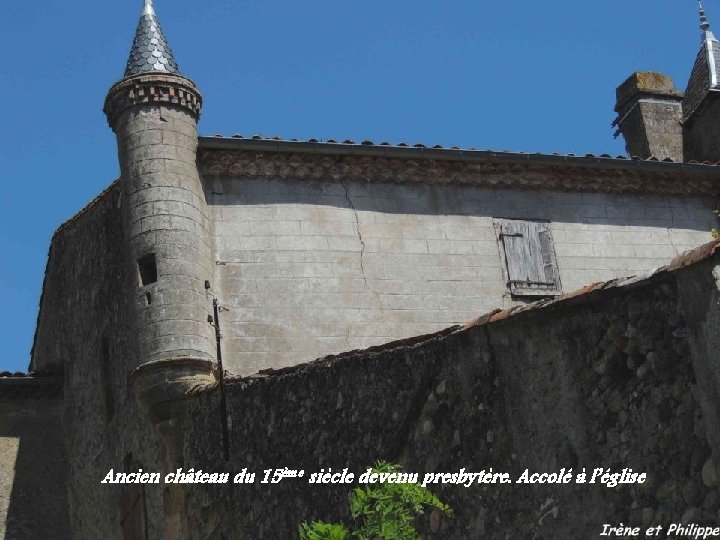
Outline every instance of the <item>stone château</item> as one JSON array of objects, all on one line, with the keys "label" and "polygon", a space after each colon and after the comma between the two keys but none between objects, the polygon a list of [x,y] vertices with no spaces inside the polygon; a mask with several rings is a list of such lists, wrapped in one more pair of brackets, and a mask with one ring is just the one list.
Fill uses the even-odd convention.
[{"label": "stone ch\u00e2teau", "polygon": [[720,46],[701,7],[701,46],[684,93],[662,73],[636,72],[617,89],[616,128],[624,136],[629,156],[532,154],[384,143],[198,136],[196,126],[204,104],[200,87],[180,71],[150,0],[146,0],[124,75],[109,91],[103,109],[117,140],[121,176],[53,235],[28,376],[0,377],[0,532],[8,538],[292,538],[301,520],[343,518],[346,486],[270,485],[102,485],[108,472],[199,470],[217,473],[278,467],[360,469],[380,458],[399,461],[412,472],[479,470],[551,472],[566,467],[629,467],[648,474],[650,484],[612,490],[583,486],[438,489],[457,512],[452,521],[429,515],[421,525],[427,538],[566,538],[598,535],[604,522],[718,521],[720,502],[714,460],[720,450],[718,423],[720,260],[710,236],[720,189]]}]

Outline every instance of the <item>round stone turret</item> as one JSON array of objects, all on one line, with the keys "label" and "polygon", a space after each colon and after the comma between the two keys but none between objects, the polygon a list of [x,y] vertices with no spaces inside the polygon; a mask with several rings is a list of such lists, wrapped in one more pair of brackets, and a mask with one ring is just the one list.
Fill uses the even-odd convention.
[{"label": "round stone turret", "polygon": [[[121,173],[121,206],[126,258],[126,291],[130,299],[133,343],[130,349],[138,353],[131,363],[134,369],[130,378],[137,400],[163,439],[166,451],[166,471],[183,466],[182,445],[186,392],[197,385],[211,383],[216,379],[216,336],[208,320],[212,312],[212,299],[205,285],[213,278],[213,259],[208,210],[196,163],[198,140],[196,125],[201,111],[202,97],[196,85],[181,74],[159,24],[151,0],[145,0],[124,77],[110,89],[103,108],[109,123],[116,135]],[[181,538],[184,526],[181,493],[172,492],[165,500],[166,538]]]},{"label": "round stone turret", "polygon": [[130,109],[138,106],[157,105],[171,105],[188,113],[195,123],[199,120],[202,104],[202,97],[197,87],[191,80],[179,75],[155,73],[125,77],[111,88],[105,101],[104,110],[111,128],[117,133],[116,126],[122,114]]},{"label": "round stone turret", "polygon": [[[205,286],[213,277],[210,223],[203,190],[196,165],[198,139],[196,125],[201,111],[202,97],[195,84],[179,73],[174,57],[160,28],[151,0],[146,0],[124,77],[109,90],[103,110],[117,138],[121,177],[123,230],[126,246],[127,293],[131,299],[132,332],[138,357],[131,362],[135,368],[132,379],[138,400],[166,440],[172,432],[168,427],[178,425],[182,408],[171,404],[184,401],[184,389],[214,380],[216,344],[214,330],[208,322],[212,309],[212,300]],[[171,461],[181,460],[173,450],[168,455]]]}]

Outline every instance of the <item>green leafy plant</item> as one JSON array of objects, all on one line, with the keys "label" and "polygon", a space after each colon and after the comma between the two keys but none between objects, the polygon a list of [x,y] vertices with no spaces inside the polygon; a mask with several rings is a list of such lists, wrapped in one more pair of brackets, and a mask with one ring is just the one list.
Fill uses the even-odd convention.
[{"label": "green leafy plant", "polygon": [[310,524],[305,523],[301,524],[299,533],[302,540],[348,540],[351,538],[349,530],[342,524],[330,524],[322,522],[314,522]]},{"label": "green leafy plant", "polygon": [[[424,513],[426,507],[433,507],[450,517],[453,510],[425,488],[413,483],[403,484],[381,483],[361,486],[354,489],[349,496],[350,512],[354,524],[351,529],[342,524],[330,524],[322,522],[304,523],[300,525],[299,533],[302,540],[421,540],[413,522],[416,517]],[[373,473],[400,473],[401,466],[381,461],[373,466]]]}]

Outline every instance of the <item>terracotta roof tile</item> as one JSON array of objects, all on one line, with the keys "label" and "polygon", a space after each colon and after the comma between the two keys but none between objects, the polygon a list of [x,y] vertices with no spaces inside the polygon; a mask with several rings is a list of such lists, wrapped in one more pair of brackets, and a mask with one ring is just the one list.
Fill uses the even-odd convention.
[{"label": "terracotta roof tile", "polygon": [[[422,143],[409,144],[403,141],[392,143],[385,141],[378,143],[368,140],[356,141],[348,139],[344,140],[340,143],[333,139],[325,140],[314,138],[304,140],[290,139],[275,136],[267,137],[257,134],[247,137],[240,135],[225,136],[221,134],[214,134],[212,138],[223,139],[249,139],[263,141],[310,143],[322,145],[341,144],[345,145],[386,147],[465,151],[474,152],[499,153],[521,156],[553,156],[561,158],[589,159],[610,161],[623,160],[674,163],[681,164],[669,158],[660,159],[654,156],[644,159],[637,156],[618,155],[614,157],[606,153],[601,154],[587,153],[583,154],[555,152],[551,153],[535,152],[528,152],[505,150],[499,151],[490,149],[480,150],[474,147],[468,147],[462,148],[458,146],[429,145]],[[717,166],[720,162],[700,162],[690,161],[689,164]]]},{"label": "terracotta roof tile", "polygon": [[497,310],[467,323],[464,328],[486,324],[490,324],[506,320],[521,313],[536,312],[548,307],[561,305],[573,300],[583,301],[583,297],[589,298],[592,293],[601,293],[608,290],[612,290],[644,282],[654,276],[674,271],[678,269],[696,264],[708,259],[720,251],[720,240],[714,240],[706,244],[677,256],[670,264],[659,268],[644,275],[623,277],[601,282],[592,283],[580,289],[563,295],[555,299],[547,299],[520,306],[515,307],[502,311]]},{"label": "terracotta roof tile", "polygon": [[720,249],[720,240],[715,240],[693,250],[684,253],[674,258],[668,266],[664,267],[665,270],[670,271],[695,264],[711,257]]},{"label": "terracotta roof tile", "polygon": [[497,314],[503,312],[499,308],[492,311],[475,319],[472,320],[465,324],[464,328],[469,328],[473,326],[478,326],[486,324],[491,318]]}]

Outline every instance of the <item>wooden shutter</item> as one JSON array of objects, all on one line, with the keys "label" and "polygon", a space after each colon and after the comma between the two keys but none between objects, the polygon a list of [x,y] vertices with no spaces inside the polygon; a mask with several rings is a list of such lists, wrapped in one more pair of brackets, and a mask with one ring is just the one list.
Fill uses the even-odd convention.
[{"label": "wooden shutter", "polygon": [[503,270],[509,290],[513,296],[549,296],[561,294],[560,281],[551,233],[548,223],[516,220],[496,220],[495,227],[501,254],[504,260]]}]

